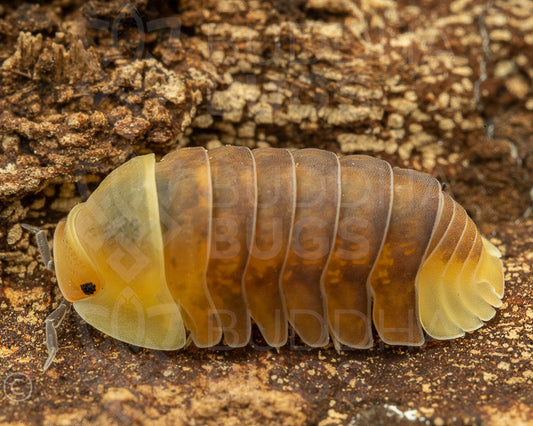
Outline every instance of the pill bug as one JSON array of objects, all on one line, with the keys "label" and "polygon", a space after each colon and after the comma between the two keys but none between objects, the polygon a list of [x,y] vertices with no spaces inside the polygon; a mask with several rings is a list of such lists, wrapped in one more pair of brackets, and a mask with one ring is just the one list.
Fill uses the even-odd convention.
[{"label": "pill bug", "polygon": [[332,340],[337,347],[368,348],[373,344],[372,322],[381,339],[388,344],[418,346],[425,342],[425,333],[435,339],[453,339],[478,328],[493,317],[505,290],[499,251],[480,234],[464,209],[442,190],[438,181],[431,176],[411,170],[392,168],[386,161],[362,155],[338,156],[320,149],[296,150],[225,146],[209,151],[199,147],[180,149],[170,153],[157,163],[153,154],[135,157],[112,172],[86,201],[75,206],[56,228],[53,245],[56,276],[62,293],[84,320],[112,337],[137,346],[165,350],[182,349],[189,338],[199,347],[211,347],[222,340],[231,347],[244,347],[250,340],[252,318],[268,344],[277,348],[287,343],[289,323],[307,346],[322,347]]}]

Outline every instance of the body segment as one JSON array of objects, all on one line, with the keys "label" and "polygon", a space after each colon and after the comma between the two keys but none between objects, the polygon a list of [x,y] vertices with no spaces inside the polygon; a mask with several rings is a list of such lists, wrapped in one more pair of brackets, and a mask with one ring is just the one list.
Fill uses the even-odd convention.
[{"label": "body segment", "polygon": [[290,243],[296,206],[296,177],[293,157],[288,150],[269,148],[253,151],[255,161],[257,178],[257,208],[253,243],[244,279],[245,292],[250,313],[268,344],[275,347],[284,346],[288,337],[288,323],[285,300],[281,287],[281,277]]},{"label": "body segment", "polygon": [[328,328],[325,311],[325,302],[321,279],[323,271],[327,264],[337,227],[340,192],[340,176],[339,163],[335,154],[315,149],[299,150],[293,153],[296,173],[296,206],[293,229],[289,248],[281,277],[281,286],[287,309],[287,315],[292,326],[305,343],[314,347],[324,346],[329,340]]}]

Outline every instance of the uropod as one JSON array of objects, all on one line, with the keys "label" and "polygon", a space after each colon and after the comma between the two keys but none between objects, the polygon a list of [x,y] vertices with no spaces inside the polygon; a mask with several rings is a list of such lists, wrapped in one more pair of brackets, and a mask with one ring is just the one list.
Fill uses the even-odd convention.
[{"label": "uropod", "polygon": [[[177,149],[156,162],[153,154],[135,157],[112,172],[86,201],[75,206],[56,228],[53,245],[55,273],[63,296],[86,322],[114,338],[137,346],[162,350],[180,350],[189,340],[199,347],[211,347],[223,340],[229,347],[241,347],[250,343],[252,318],[269,346],[279,348],[287,342],[289,324],[307,346],[322,347],[332,340],[336,347],[365,348],[372,346],[372,323],[385,344],[419,346],[425,342],[425,334],[435,339],[453,339],[478,328],[493,317],[505,290],[500,251],[483,237],[462,207],[443,191],[437,179],[416,171],[391,167],[386,161],[362,155],[339,156],[320,149],[289,150],[278,148],[251,149],[227,145],[210,151],[200,147]],[[55,330],[70,304],[64,303],[47,320],[48,367],[57,349]],[[40,247],[50,265],[41,230]]]}]

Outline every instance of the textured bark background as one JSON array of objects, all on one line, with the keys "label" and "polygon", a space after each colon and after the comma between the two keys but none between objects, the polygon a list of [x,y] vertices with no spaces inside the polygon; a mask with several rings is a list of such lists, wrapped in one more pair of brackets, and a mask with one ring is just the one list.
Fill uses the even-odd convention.
[{"label": "textured bark background", "polygon": [[[101,423],[271,424],[498,423],[516,424],[533,422],[533,285],[531,277],[533,222],[531,218],[533,190],[533,2],[526,0],[503,1],[279,0],[262,1],[210,0],[107,2],[57,1],[0,6],[0,380],[0,423]],[[151,151],[161,155],[176,147],[200,145],[210,148],[221,144],[324,148],[341,153],[366,153],[384,158],[393,164],[423,170],[441,179],[504,254],[507,288],[505,302],[495,318],[482,329],[453,342],[430,342],[418,350],[377,344],[369,351],[308,350],[296,341],[278,353],[266,349],[256,331],[253,347],[231,351],[190,349],[168,353],[131,348],[95,331],[73,313],[64,323],[57,360],[44,376],[40,372],[46,356],[43,321],[61,299],[53,275],[41,265],[33,238],[20,228],[21,221],[34,224],[52,232],[58,220],[111,170],[134,155]]]}]

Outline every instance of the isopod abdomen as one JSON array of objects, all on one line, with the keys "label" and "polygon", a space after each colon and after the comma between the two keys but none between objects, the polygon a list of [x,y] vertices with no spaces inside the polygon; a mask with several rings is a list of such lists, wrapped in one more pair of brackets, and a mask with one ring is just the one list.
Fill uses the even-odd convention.
[{"label": "isopod abdomen", "polygon": [[211,347],[223,339],[231,347],[242,347],[250,341],[252,318],[269,345],[277,348],[287,343],[289,323],[307,346],[324,347],[330,341],[354,348],[369,348],[372,344],[372,322],[384,343],[415,346],[425,343],[424,332],[436,339],[452,339],[476,329],[493,316],[503,297],[504,283],[499,251],[481,235],[462,207],[451,198],[431,176],[411,170],[393,168],[385,161],[358,154],[339,158],[333,153],[316,149],[289,150],[272,148],[254,149],[227,146],[208,151],[202,148],[183,148],[168,154],[157,164],[154,155],[137,156],[111,173],[85,203],[78,204],[58,226],[54,238],[55,269],[62,293],[88,323],[115,338],[142,347],[167,350],[183,348],[189,335],[198,347]]}]

